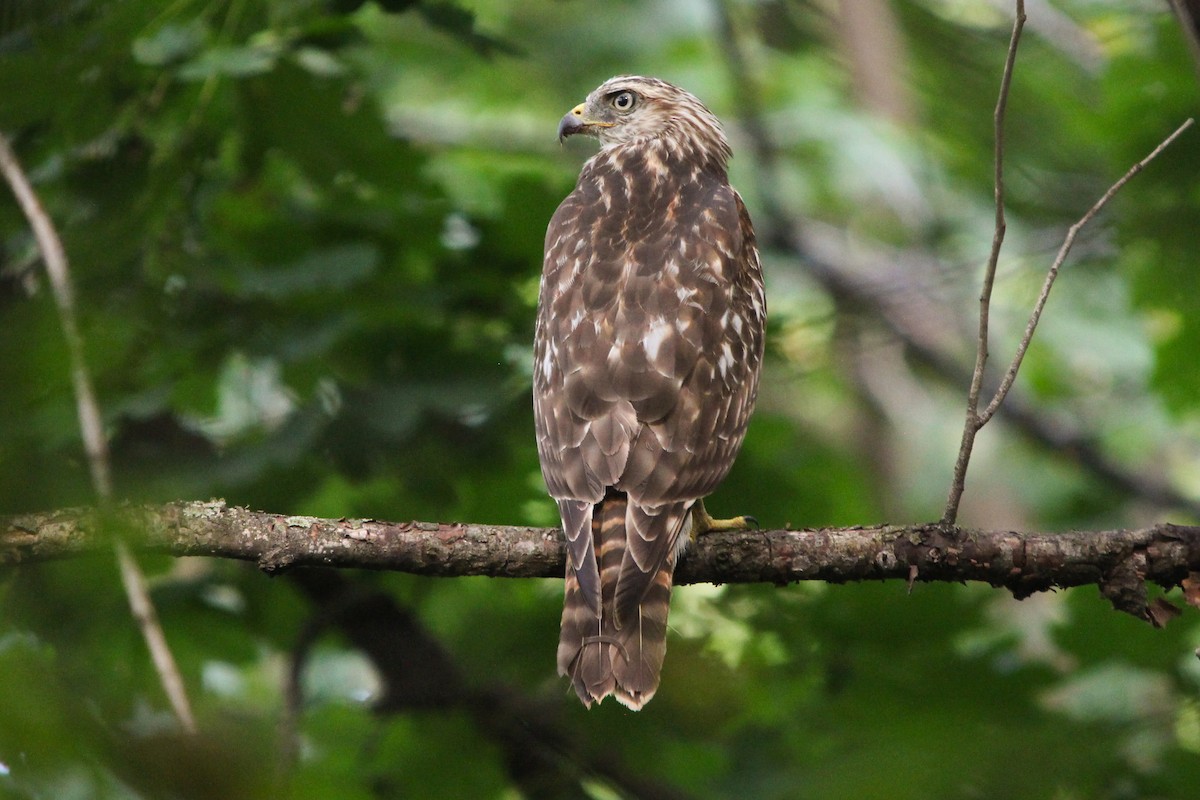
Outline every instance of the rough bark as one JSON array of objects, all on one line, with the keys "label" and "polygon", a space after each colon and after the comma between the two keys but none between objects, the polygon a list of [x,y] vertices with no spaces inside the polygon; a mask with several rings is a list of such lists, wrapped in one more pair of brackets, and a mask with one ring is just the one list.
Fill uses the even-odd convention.
[{"label": "rough bark", "polygon": [[[1010,590],[1018,599],[1051,588],[1096,584],[1119,610],[1159,623],[1165,606],[1147,603],[1147,582],[1171,588],[1200,568],[1200,527],[1162,524],[1140,529],[1038,533],[977,530],[931,523],[803,530],[762,530],[704,536],[689,549],[677,573],[677,583],[788,583],[801,580],[848,581],[895,579],[911,581],[980,581]],[[334,519],[255,512],[216,501],[174,503],[161,506],[122,506],[105,515],[90,509],[72,509],[0,518],[0,566],[74,557],[103,550],[118,532],[131,546],[178,556],[206,556],[251,560],[268,574],[299,566],[387,569],[432,576],[559,577],[564,571],[564,552],[557,529],[495,525]]]}]

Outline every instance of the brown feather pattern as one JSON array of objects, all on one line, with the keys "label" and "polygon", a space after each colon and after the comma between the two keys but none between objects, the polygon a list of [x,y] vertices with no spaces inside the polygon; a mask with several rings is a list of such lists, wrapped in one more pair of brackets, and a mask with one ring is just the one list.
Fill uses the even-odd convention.
[{"label": "brown feather pattern", "polygon": [[[543,473],[549,492],[558,502],[569,551],[558,665],[587,706],[611,694],[630,708],[639,708],[655,694],[663,661],[672,574],[690,532],[692,507],[725,478],[740,448],[757,393],[766,312],[761,271],[752,227],[743,202],[726,179],[729,148],[716,118],[692,95],[657,79],[623,76],[607,81],[563,121],[570,131],[597,134],[603,147],[582,169],[576,188],[554,214],[547,231],[535,344],[534,385],[535,425]],[[617,109],[614,98],[626,91],[637,100],[630,110]]]}]

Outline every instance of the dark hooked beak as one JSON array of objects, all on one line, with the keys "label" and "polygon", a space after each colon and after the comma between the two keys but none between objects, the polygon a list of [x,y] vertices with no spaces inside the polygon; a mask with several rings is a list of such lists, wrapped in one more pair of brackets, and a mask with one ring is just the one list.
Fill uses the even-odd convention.
[{"label": "dark hooked beak", "polygon": [[585,104],[580,103],[561,119],[558,128],[558,139],[560,144],[568,137],[579,133],[594,134],[598,128],[612,128],[614,123],[590,120],[585,117]]},{"label": "dark hooked beak", "polygon": [[560,144],[569,136],[582,132],[586,127],[583,116],[584,108],[584,104],[580,104],[563,116],[558,126],[557,138]]}]

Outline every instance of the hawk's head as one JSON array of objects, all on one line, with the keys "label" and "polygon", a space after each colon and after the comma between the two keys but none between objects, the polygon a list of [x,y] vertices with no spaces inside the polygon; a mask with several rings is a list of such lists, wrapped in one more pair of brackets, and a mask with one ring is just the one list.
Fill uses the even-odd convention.
[{"label": "hawk's head", "polygon": [[608,80],[588,95],[587,99],[564,116],[558,127],[559,141],[576,134],[596,135],[604,148],[657,139],[686,150],[700,151],[690,154],[715,158],[723,164],[729,157],[729,147],[717,118],[696,97],[680,88],[659,79],[636,76],[619,76]]}]

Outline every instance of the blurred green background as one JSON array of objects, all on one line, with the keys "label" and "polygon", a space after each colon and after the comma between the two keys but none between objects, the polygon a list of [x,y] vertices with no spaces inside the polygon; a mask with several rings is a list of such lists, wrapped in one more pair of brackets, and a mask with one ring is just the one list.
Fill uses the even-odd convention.
[{"label": "blurred green background", "polygon": [[[66,243],[121,498],[148,502],[216,497],[277,513],[555,525],[538,471],[529,395],[532,326],[545,224],[595,143],[553,140],[557,119],[613,73],[652,74],[686,86],[724,119],[736,152],[731,172],[760,228],[771,317],[765,384],[743,454],[709,509],[753,513],[768,527],[919,521],[940,517],[961,428],[981,270],[992,237],[992,111],[1011,24],[1011,4],[962,0],[491,2],[311,0],[8,0],[0,5],[0,120]],[[1113,611],[1093,587],[1017,601],[990,587],[899,584],[689,587],[676,591],[662,690],[638,715],[610,703],[586,713],[553,671],[562,582],[309,572],[271,579],[240,562],[143,559],[202,731],[195,741],[179,736],[108,557],[0,572],[0,798],[848,798],[1190,798],[1200,783],[1200,623],[1192,611],[1160,631]],[[1058,283],[1007,414],[981,434],[960,520],[976,527],[1050,530],[1196,521],[1200,500],[1200,135],[1192,131],[1138,177],[1082,235]],[[1064,231],[1115,179],[1197,109],[1197,67],[1167,2],[1032,2],[1008,116],[1009,233],[993,304],[995,362],[1005,363]],[[61,333],[29,227],[7,190],[0,191],[0,515],[92,503]]]}]

